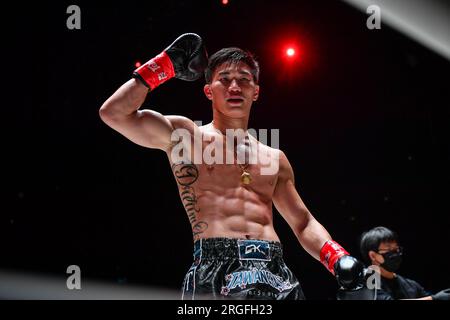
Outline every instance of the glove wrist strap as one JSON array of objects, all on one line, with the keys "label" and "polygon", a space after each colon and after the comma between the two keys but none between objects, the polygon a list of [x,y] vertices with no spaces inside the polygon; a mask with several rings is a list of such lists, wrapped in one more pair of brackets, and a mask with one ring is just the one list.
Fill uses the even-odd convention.
[{"label": "glove wrist strap", "polygon": [[133,76],[140,79],[144,84],[152,90],[168,80],[174,77],[175,73],[173,65],[169,57],[165,51],[164,51],[134,71]]},{"label": "glove wrist strap", "polygon": [[343,256],[345,255],[349,255],[349,253],[341,246],[336,242],[332,240],[328,240],[323,246],[320,252],[320,260],[323,265],[334,275],[335,274],[334,270],[334,266],[337,260]]}]

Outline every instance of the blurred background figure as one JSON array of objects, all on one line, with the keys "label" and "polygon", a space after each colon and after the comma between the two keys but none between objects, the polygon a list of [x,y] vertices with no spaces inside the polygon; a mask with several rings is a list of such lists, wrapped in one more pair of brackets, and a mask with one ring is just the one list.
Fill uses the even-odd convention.
[{"label": "blurred background figure", "polygon": [[399,244],[398,236],[395,232],[383,226],[380,226],[363,233],[360,240],[360,248],[362,257],[366,264],[372,266],[372,270],[378,273],[379,284],[374,288],[368,288],[369,281],[366,281],[366,285],[362,290],[351,292],[338,292],[338,299],[343,300],[393,300],[406,299],[429,300],[450,300],[450,289],[446,289],[434,294],[427,291],[416,281],[402,276],[397,273],[402,263],[403,249]]}]

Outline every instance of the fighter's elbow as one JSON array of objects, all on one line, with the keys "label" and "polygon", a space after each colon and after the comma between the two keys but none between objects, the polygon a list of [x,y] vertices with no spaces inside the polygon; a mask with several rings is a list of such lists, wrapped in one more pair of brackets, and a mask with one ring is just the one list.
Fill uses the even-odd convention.
[{"label": "fighter's elbow", "polygon": [[106,105],[102,105],[99,110],[99,115],[100,119],[104,122],[108,122],[107,121],[110,117],[111,116],[109,110],[104,106]]},{"label": "fighter's elbow", "polygon": [[101,120],[105,123],[109,125],[115,123],[119,121],[121,116],[118,112],[116,112],[114,107],[110,102],[106,102],[100,107],[99,112],[99,116]]}]

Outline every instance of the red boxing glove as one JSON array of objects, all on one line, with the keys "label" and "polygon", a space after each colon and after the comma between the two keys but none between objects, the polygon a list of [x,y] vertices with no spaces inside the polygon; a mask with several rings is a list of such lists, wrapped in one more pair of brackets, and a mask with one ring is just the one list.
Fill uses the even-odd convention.
[{"label": "red boxing glove", "polygon": [[340,258],[345,255],[349,255],[349,253],[341,246],[336,242],[332,240],[328,240],[323,246],[320,252],[320,260],[329,271],[334,275],[335,275],[334,266],[335,264],[339,259]]},{"label": "red boxing glove", "polygon": [[138,79],[151,90],[152,90],[173,77],[186,81],[194,81],[200,78],[208,64],[208,56],[202,40],[199,35],[191,33],[186,33],[177,38],[172,44],[161,53],[137,69],[132,75]]},{"label": "red boxing glove", "polygon": [[158,55],[144,64],[135,71],[145,82],[149,86],[151,90],[155,89],[158,86],[175,76],[175,73],[173,65],[169,57],[165,51],[164,51]]}]

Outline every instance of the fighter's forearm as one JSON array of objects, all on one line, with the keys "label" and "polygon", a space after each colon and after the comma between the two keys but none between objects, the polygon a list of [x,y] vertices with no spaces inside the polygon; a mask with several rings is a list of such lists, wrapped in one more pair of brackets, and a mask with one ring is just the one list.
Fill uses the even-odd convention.
[{"label": "fighter's forearm", "polygon": [[100,109],[100,114],[102,118],[106,117],[111,118],[118,118],[129,115],[137,111],[141,107],[144,102],[148,92],[148,88],[144,85],[137,79],[131,79],[124,84],[109,98],[105,101]]},{"label": "fighter's forearm", "polygon": [[312,256],[316,259],[320,261],[320,252],[322,248],[326,241],[331,240],[331,236],[327,231],[314,217],[310,216],[307,221],[301,229],[296,231],[296,235],[302,247]]}]

